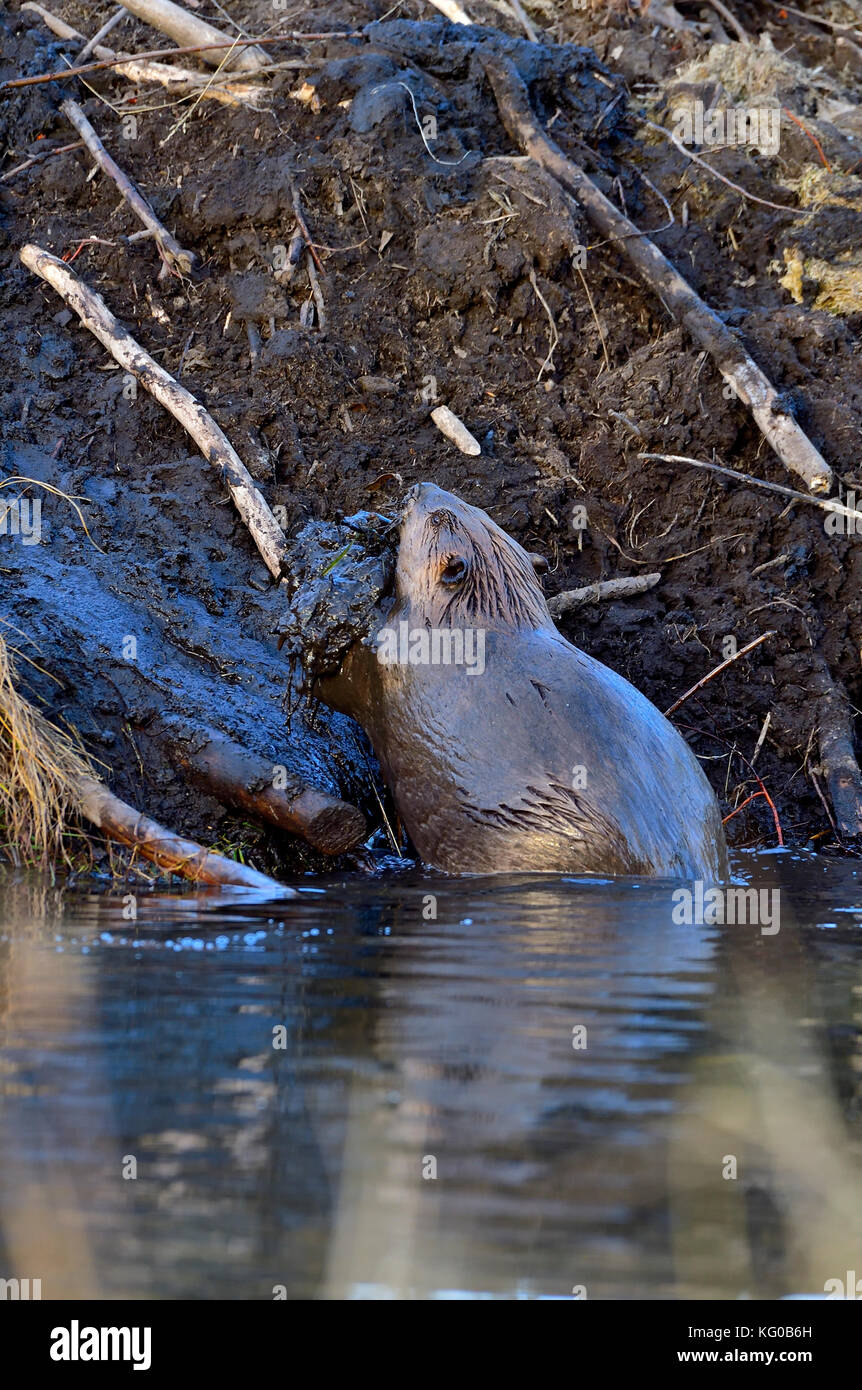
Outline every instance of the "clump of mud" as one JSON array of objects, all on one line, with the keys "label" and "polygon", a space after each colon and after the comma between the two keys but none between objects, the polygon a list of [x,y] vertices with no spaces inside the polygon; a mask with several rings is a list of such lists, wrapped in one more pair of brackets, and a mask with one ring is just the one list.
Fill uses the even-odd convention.
[{"label": "clump of mud", "polygon": [[290,599],[288,610],[277,626],[279,645],[294,662],[301,662],[304,679],[303,689],[309,690],[315,677],[337,670],[350,646],[366,637],[385,597],[390,594],[395,566],[395,534],[397,519],[364,510],[337,523],[312,521],[299,532],[292,547],[286,581]]}]

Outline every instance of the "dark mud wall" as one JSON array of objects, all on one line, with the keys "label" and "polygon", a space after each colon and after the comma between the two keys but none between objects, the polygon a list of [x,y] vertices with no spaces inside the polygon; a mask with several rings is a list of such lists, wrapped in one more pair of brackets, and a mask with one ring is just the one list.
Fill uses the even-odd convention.
[{"label": "dark mud wall", "polygon": [[[15,260],[26,240],[72,257],[78,270],[149,350],[207,404],[293,536],[308,519],[392,507],[412,481],[430,479],[486,509],[526,547],[549,557],[548,594],[603,578],[661,570],[660,585],[634,600],[586,609],[562,623],[567,637],[625,675],[663,709],[727,655],[769,628],[777,635],[707,686],[676,717],[704,761],[727,814],[757,786],[734,749],[750,759],[769,715],[756,766],[777,806],[788,842],[831,844],[835,835],[810,774],[816,762],[816,689],[825,664],[860,705],[860,537],[827,531],[819,511],[676,465],[639,461],[639,451],[693,454],[784,484],[789,480],[741,406],[655,298],[631,279],[618,247],[596,243],[576,209],[556,202],[517,163],[467,39],[439,24],[429,30],[389,24],[356,39],[282,49],[301,66],[272,75],[272,110],[256,113],[201,102],[178,129],[178,108],[153,89],[114,112],[79,88],[76,94],[114,154],[203,269],[192,280],[161,279],[153,245],[121,240],[137,228],[114,188],[80,151],[54,157],[2,184],[2,474],[37,477],[77,498],[103,556],[95,556],[69,503],[44,495],[42,544],[57,562],[90,565],[120,594],[152,609],[192,662],[212,635],[270,643],[279,599],[220,485],[175,423],[142,391],[135,395],[100,347]],[[585,11],[550,5],[532,10],[548,44],[587,43],[598,57],[539,53],[509,30],[538,112],[556,139],[642,228],[651,230],[658,245],[741,336],[851,493],[857,484],[862,423],[861,298],[854,298],[862,193],[862,149],[851,115],[862,94],[859,69],[830,33],[760,3],[737,7],[751,33],[792,54],[793,68],[756,75],[802,123],[785,119],[777,157],[739,147],[709,152],[716,169],[762,198],[806,209],[795,219],[748,200],[695,166],[641,123],[641,109],[662,123],[675,95],[759,99],[750,69],[726,70],[714,18],[685,14],[700,25],[676,33],[612,5]],[[118,788],[181,829],[218,832],[222,813],[154,763],[140,767],[125,756],[111,761]],[[57,111],[55,84],[3,98],[4,169],[75,137]],[[71,51],[15,7],[4,19],[2,76],[55,69]],[[284,273],[284,253],[294,229],[290,181],[296,181],[324,269],[325,328],[316,319],[306,272]],[[355,797],[368,768],[325,724],[320,754],[330,786]],[[460,456],[428,420],[435,402],[450,404],[483,445],[478,459]],[[302,29],[361,26],[378,17],[374,6],[346,3],[301,14]],[[773,815],[759,798],[728,825],[736,843],[774,844]],[[57,11],[88,34],[97,26],[89,7],[65,2]],[[126,21],[123,41],[141,51],[159,44],[142,24]],[[259,33],[273,22],[270,6],[251,3],[246,23]],[[92,83],[119,105],[128,85],[100,75]],[[107,744],[82,716],[83,737],[104,758]],[[501,13],[476,3],[474,18],[497,24]],[[197,12],[220,22],[207,0]],[[413,3],[402,14],[429,17]]]}]

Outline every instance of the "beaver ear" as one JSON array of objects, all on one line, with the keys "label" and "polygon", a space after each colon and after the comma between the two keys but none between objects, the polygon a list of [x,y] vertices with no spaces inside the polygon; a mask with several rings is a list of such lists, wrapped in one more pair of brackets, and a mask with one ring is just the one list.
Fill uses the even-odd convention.
[{"label": "beaver ear", "polygon": [[540,576],[548,573],[550,568],[549,563],[543,555],[536,553],[528,553],[528,557],[533,566],[535,573]]}]

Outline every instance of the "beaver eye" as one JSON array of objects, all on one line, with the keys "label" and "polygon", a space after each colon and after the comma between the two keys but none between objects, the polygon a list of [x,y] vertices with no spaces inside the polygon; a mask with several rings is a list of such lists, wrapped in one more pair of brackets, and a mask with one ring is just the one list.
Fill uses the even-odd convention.
[{"label": "beaver eye", "polygon": [[453,557],[447,563],[440,575],[441,582],[450,586],[459,584],[466,578],[468,567],[467,561],[462,557]]}]

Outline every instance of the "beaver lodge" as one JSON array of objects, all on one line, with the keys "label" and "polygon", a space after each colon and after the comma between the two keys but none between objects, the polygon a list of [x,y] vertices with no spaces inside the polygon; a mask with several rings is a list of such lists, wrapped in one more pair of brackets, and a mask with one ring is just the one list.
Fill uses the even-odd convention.
[{"label": "beaver lodge", "polygon": [[[794,9],[771,3],[494,2],[312,5],[292,19],[252,0],[239,25],[208,0],[189,8],[134,0],[92,45],[110,9],[64,0],[14,2],[1,19],[3,394],[0,411],[0,852],[14,865],[253,882],[411,852],[367,744],[355,725],[303,697],[295,645],[279,653],[275,635],[297,586],[298,536],[311,523],[334,528],[361,512],[392,520],[411,484],[428,479],[479,507],[548,566],[543,588],[564,634],[668,710],[712,781],[732,847],[806,846],[857,855],[862,821],[858,721],[862,684],[862,356],[862,13],[850,0]],[[362,537],[345,542],[351,566],[366,558]],[[327,639],[300,624],[299,649]]]}]

